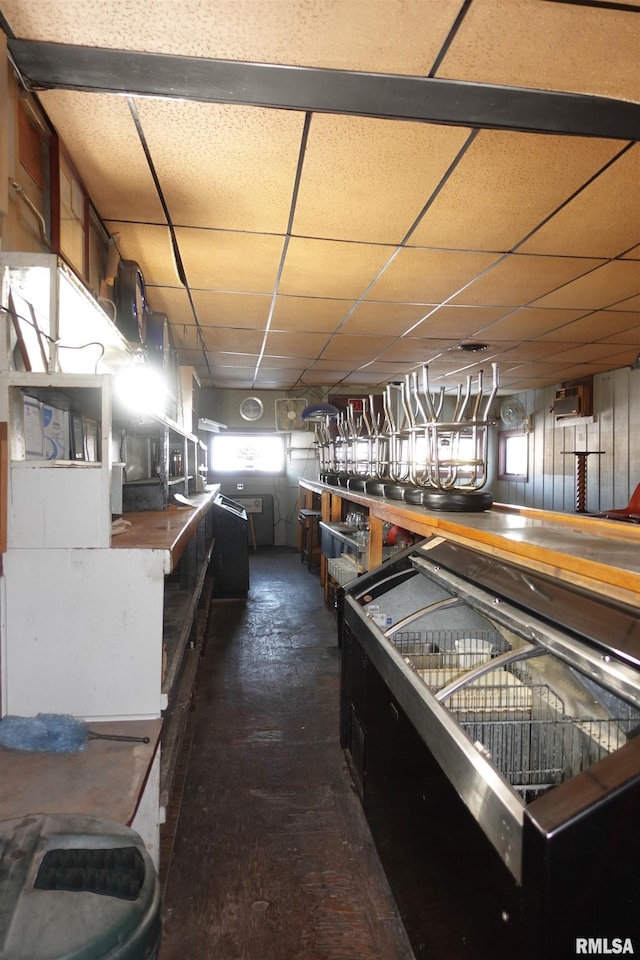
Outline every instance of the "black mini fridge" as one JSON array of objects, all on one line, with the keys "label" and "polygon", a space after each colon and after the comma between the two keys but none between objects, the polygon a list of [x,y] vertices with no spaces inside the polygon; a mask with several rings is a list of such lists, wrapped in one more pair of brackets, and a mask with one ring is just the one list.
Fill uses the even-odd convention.
[{"label": "black mini fridge", "polygon": [[249,590],[249,569],[248,524],[247,514],[243,506],[219,493],[215,499],[212,514],[214,543],[210,565],[214,580],[213,596],[217,598],[245,598]]}]

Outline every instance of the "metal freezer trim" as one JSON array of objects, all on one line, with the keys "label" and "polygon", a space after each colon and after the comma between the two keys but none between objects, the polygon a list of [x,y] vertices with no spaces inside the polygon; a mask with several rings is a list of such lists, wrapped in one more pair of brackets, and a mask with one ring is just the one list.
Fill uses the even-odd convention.
[{"label": "metal freezer trim", "polygon": [[464,731],[406,663],[401,655],[351,596],[345,596],[345,618],[392,693],[467,807],[482,829],[517,882],[521,883],[524,804],[510,785],[483,755]]},{"label": "metal freezer trim", "polygon": [[637,670],[611,655],[575,640],[570,636],[529,615],[457,576],[448,570],[442,572],[429,561],[421,557],[412,556],[411,561],[415,568],[437,584],[446,588],[474,609],[497,623],[507,627],[525,639],[534,641],[567,664],[578,669],[598,683],[612,690],[635,705],[640,707],[640,690]]}]

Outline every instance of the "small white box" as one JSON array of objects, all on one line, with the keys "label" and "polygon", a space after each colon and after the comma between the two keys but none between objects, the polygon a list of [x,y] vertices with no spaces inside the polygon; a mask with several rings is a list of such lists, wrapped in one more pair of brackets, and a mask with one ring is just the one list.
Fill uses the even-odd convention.
[{"label": "small white box", "polygon": [[44,434],[44,454],[46,459],[60,459],[65,460],[69,459],[69,416],[67,412],[43,403],[42,408],[42,418]]},{"label": "small white box", "polygon": [[31,396],[24,396],[23,404],[24,430],[24,456],[28,459],[44,459],[44,437],[42,411],[42,403]]}]

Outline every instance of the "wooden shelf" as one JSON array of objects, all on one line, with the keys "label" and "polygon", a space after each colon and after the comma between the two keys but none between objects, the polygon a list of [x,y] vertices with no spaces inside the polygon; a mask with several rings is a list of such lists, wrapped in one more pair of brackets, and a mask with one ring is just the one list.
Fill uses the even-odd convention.
[{"label": "wooden shelf", "polygon": [[179,671],[174,678],[171,698],[165,716],[162,739],[160,783],[160,805],[167,809],[172,794],[189,712],[193,705],[196,694],[196,677],[203,648],[213,587],[213,579],[204,575],[207,571],[205,566],[201,588],[198,592],[198,601],[195,605],[189,629],[190,638],[185,638],[185,644],[179,662]]},{"label": "wooden shelf", "polygon": [[190,636],[203,589],[213,546],[213,540],[208,547],[207,552],[198,572],[195,584],[191,589],[185,589],[176,583],[166,583],[165,588],[164,621],[163,630],[163,645],[167,661],[167,665],[163,680],[163,693],[170,697],[177,677],[180,671],[183,656],[188,648]]},{"label": "wooden shelf", "polygon": [[158,720],[139,721],[90,723],[89,729],[102,733],[151,738],[148,744],[99,740],[90,740],[85,750],[71,753],[32,752],[0,748],[0,764],[2,771],[0,782],[0,820],[22,817],[29,813],[69,813],[107,818],[128,825],[133,821],[147,777],[158,747],[162,722]]}]

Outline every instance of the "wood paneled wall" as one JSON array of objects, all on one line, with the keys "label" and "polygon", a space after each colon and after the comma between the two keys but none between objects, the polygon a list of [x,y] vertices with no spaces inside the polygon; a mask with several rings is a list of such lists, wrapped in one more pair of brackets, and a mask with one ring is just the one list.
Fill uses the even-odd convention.
[{"label": "wood paneled wall", "polygon": [[493,481],[491,488],[495,501],[518,504],[543,509],[574,512],[576,493],[576,456],[562,452],[579,450],[604,451],[587,457],[587,512],[597,513],[603,510],[625,507],[640,478],[640,371],[623,368],[594,377],[594,415],[591,421],[572,421],[563,426],[556,421],[551,410],[555,395],[554,387],[520,393],[518,397],[533,420],[533,428],[529,436],[529,473],[527,482]]}]

